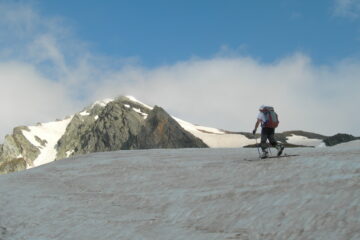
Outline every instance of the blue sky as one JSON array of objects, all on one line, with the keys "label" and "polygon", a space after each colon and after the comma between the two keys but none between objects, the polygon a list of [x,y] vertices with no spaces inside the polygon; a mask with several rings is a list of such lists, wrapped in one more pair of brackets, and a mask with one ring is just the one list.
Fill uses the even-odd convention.
[{"label": "blue sky", "polygon": [[224,1],[214,0],[206,0],[138,1],[104,1],[89,0],[85,1],[39,1],[37,5],[41,13],[48,16],[58,16],[67,20],[72,26],[78,37],[88,42],[91,46],[92,51],[114,57],[138,57],[144,65],[151,67],[164,64],[169,64],[182,60],[186,60],[193,56],[208,58],[219,52],[222,46],[226,46],[243,54],[252,56],[265,62],[270,62],[298,51],[306,52],[316,64],[321,64],[334,62],[340,58],[359,57],[360,51],[360,25],[358,20],[353,17],[340,17],[335,14],[335,10],[338,6],[336,1],[324,0],[311,1],[289,0],[278,0],[268,1],[260,0],[248,1],[228,0]]},{"label": "blue sky", "polygon": [[360,0],[321,0],[315,1],[285,0],[269,1],[241,0],[148,1],[97,1],[93,0],[61,1],[18,1],[0,0],[0,107],[2,114],[0,122],[0,138],[19,125],[29,125],[61,118],[78,111],[95,100],[123,95],[132,95],[150,105],[160,105],[173,115],[196,124],[236,131],[252,131],[260,104],[273,105],[279,114],[281,123],[278,131],[301,129],[328,135],[343,132],[359,135],[360,112],[353,107],[360,99]]}]

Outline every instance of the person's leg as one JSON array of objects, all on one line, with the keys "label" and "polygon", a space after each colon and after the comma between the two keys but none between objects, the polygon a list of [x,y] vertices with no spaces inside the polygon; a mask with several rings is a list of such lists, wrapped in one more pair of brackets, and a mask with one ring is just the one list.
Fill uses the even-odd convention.
[{"label": "person's leg", "polygon": [[284,145],[282,143],[278,143],[275,138],[275,129],[272,129],[272,130],[269,134],[268,138],[271,145],[272,146],[276,148],[278,152],[277,153],[277,154],[279,157],[282,153],[284,149]]},{"label": "person's leg", "polygon": [[267,140],[269,136],[269,129],[267,128],[262,128],[261,137],[261,148],[263,152],[262,156],[260,157],[265,158],[269,157],[268,156],[268,152],[267,148],[268,148]]},{"label": "person's leg", "polygon": [[275,138],[275,129],[273,128],[268,128],[268,137],[270,144],[272,147],[276,147],[278,144]]},{"label": "person's leg", "polygon": [[263,152],[265,152],[267,148],[267,144],[268,134],[267,128],[262,128],[261,135],[261,141],[260,146]]}]

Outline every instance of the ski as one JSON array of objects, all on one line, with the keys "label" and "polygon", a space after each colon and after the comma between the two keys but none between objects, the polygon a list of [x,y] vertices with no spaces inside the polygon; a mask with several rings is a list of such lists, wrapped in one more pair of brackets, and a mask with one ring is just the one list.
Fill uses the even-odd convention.
[{"label": "ski", "polygon": [[252,159],[243,159],[246,161],[265,161],[267,159],[271,159],[282,158],[291,157],[300,156],[297,154],[283,154],[285,155],[275,156],[269,156],[265,158],[259,158],[250,160]]},{"label": "ski", "polygon": [[277,158],[289,157],[298,156],[300,155],[294,154],[283,154],[285,155],[275,156],[270,156],[263,158],[259,158],[262,159]]}]

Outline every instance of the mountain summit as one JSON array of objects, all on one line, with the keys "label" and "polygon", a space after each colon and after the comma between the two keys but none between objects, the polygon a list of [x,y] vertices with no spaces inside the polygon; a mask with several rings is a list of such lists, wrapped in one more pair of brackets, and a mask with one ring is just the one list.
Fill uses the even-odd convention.
[{"label": "mountain summit", "polygon": [[23,126],[15,128],[12,135],[5,136],[4,144],[0,145],[0,173],[4,173],[16,171],[37,166],[57,160],[73,156],[96,152],[100,152],[120,150],[156,148],[201,148],[208,147],[203,141],[184,129],[180,124],[161,108],[157,106],[153,108],[129,96],[122,96],[115,99],[106,99],[95,103],[85,108],[80,112],[59,121],[39,124],[35,126]]}]

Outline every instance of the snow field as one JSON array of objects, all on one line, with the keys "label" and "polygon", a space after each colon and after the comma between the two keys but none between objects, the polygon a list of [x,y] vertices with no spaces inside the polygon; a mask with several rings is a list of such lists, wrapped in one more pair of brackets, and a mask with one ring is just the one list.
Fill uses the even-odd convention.
[{"label": "snow field", "polygon": [[200,126],[190,123],[175,117],[173,117],[184,129],[200,139],[211,148],[237,148],[256,143],[254,139],[249,139],[243,135],[239,134],[229,134],[225,132],[215,128]]},{"label": "snow field", "polygon": [[[43,123],[38,126],[29,126],[29,131],[25,130],[22,130],[22,133],[31,144],[39,148],[40,152],[39,156],[34,160],[34,166],[28,166],[28,168],[35,167],[54,161],[57,155],[57,151],[55,147],[58,141],[63,135],[65,132],[66,128],[71,121],[72,117],[59,121]],[[44,145],[39,142],[36,138],[37,137],[42,141],[44,141]]]},{"label": "snow field", "polygon": [[299,145],[303,146],[318,147],[322,145],[323,143],[324,142],[320,139],[311,139],[304,136],[300,136],[293,134],[292,135],[292,136],[287,137],[287,142],[291,144]]},{"label": "snow field", "polygon": [[301,154],[297,157],[263,160],[257,160],[257,149],[196,149],[123,151],[93,154],[58,161],[22,172],[0,176],[0,210],[2,214],[0,219],[1,239],[7,240],[28,239],[95,239],[197,239],[201,240],[222,239],[253,239],[258,240],[305,239],[344,240],[360,238],[360,140],[330,148],[310,148],[286,149],[287,154]]}]

